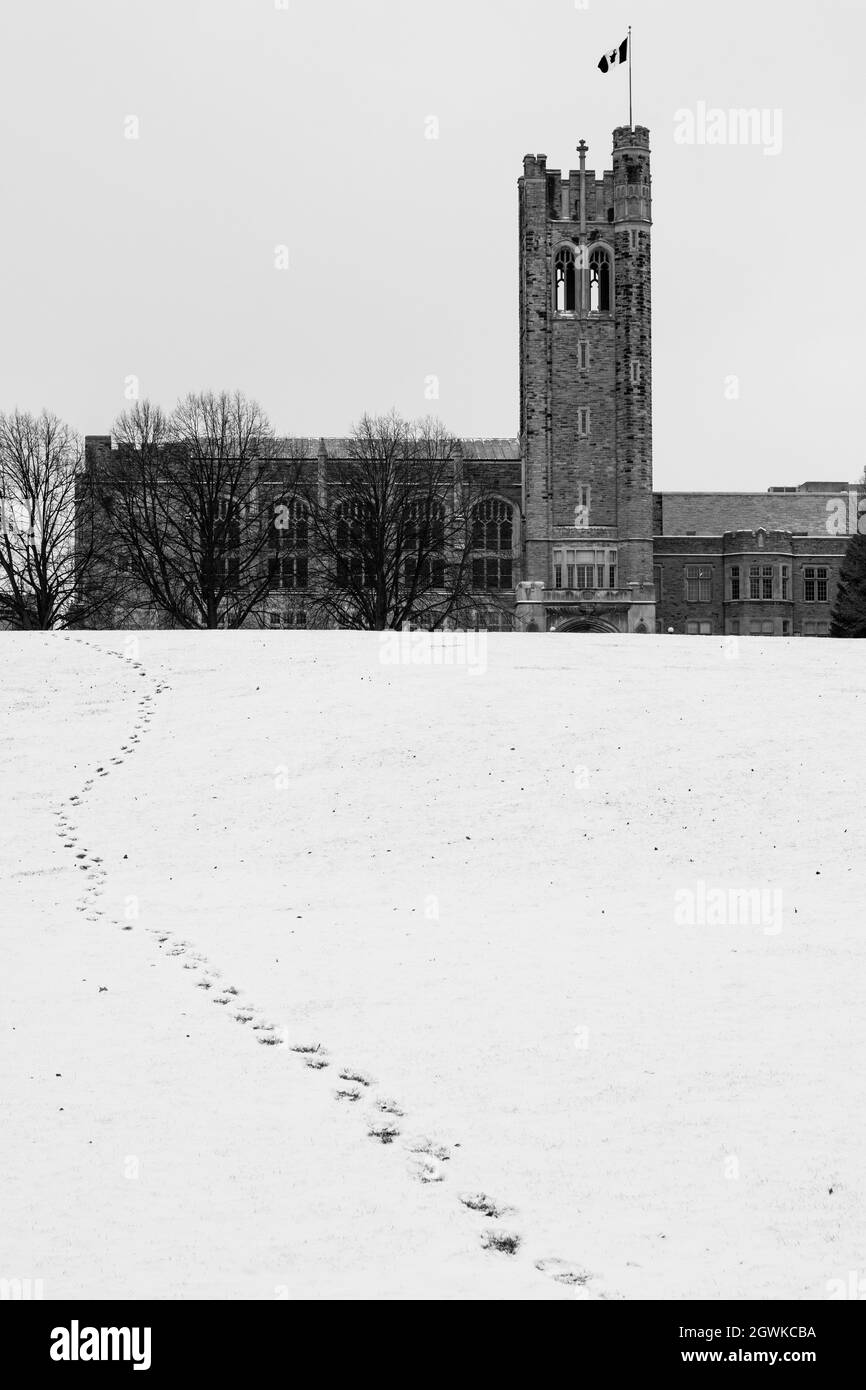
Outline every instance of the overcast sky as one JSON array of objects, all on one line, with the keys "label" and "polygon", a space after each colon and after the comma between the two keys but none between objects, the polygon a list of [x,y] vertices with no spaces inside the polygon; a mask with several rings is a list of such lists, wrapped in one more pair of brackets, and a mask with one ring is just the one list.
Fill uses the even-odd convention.
[{"label": "overcast sky", "polygon": [[[166,406],[185,390],[237,385],[263,402],[280,434],[341,434],[365,409],[438,414],[455,433],[512,436],[518,427],[517,181],[525,152],[546,152],[550,167],[570,168],[581,136],[597,171],[610,164],[611,129],[629,118],[627,72],[598,73],[597,60],[633,27],[635,122],[650,126],[653,155],[654,449],[656,488],[762,489],[812,478],[852,479],[863,472],[863,69],[866,33],[863,0],[732,0],[709,6],[674,0],[290,0],[192,0],[3,0],[0,15],[0,124],[3,146],[0,407],[51,408],[86,433],[108,433],[130,379]],[[750,146],[677,144],[676,111],[752,106],[781,114],[781,152]],[[425,383],[439,380],[439,401],[425,399]],[[286,246],[288,269],[274,264]]]}]

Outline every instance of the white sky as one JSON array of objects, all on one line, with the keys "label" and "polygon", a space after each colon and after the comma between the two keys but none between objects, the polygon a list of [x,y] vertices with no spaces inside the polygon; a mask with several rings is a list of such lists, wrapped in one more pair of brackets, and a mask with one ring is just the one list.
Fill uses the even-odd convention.
[{"label": "white sky", "polygon": [[[130,375],[166,406],[188,388],[239,386],[261,400],[281,434],[343,434],[364,409],[438,414],[457,433],[514,435],[518,424],[517,181],[525,152],[546,151],[551,167],[570,168],[581,136],[597,171],[609,164],[612,126],[627,121],[627,74],[597,72],[597,59],[634,27],[635,120],[652,130],[653,170],[655,484],[657,488],[747,489],[863,474],[861,333],[866,307],[862,270],[862,71],[866,41],[863,0],[824,0],[809,6],[776,0],[731,0],[722,5],[575,0],[291,0],[285,12],[265,0],[4,0],[0,14],[0,114],[4,175],[0,269],[0,407],[51,407],[83,432],[108,433]],[[675,111],[699,104],[782,110],[782,151],[768,158],[759,147],[682,146],[674,143]],[[425,378],[439,377],[440,401],[425,400]],[[274,268],[274,247],[289,247],[289,270]],[[725,378],[739,377],[739,400],[725,399]],[[140,121],[140,139],[123,138],[130,114]],[[438,141],[424,138],[431,114],[441,123]]]}]

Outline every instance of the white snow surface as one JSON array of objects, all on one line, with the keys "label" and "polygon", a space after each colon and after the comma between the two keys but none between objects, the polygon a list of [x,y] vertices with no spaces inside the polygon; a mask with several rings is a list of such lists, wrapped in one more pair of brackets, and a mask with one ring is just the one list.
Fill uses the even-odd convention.
[{"label": "white snow surface", "polygon": [[[540,635],[488,637],[480,665],[436,664],[445,637],[395,664],[375,633],[2,634],[2,1025],[0,1279],[42,1279],[46,1298],[825,1299],[829,1282],[862,1269],[866,1244],[866,1049],[863,743],[866,645],[835,641]],[[699,904],[735,890],[762,891],[773,912],[750,922],[703,914]],[[698,920],[682,921],[684,894],[693,893]],[[396,1131],[388,1143],[368,1132],[386,1122]],[[494,1214],[465,1205],[481,1193]]]}]

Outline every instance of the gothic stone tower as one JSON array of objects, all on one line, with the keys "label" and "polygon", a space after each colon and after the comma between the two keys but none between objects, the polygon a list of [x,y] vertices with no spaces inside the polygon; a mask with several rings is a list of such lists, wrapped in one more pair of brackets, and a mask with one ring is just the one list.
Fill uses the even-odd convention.
[{"label": "gothic stone tower", "polygon": [[613,166],[599,181],[586,165],[586,145],[578,145],[580,167],[564,178],[559,170],[547,170],[545,155],[526,155],[519,187],[520,283],[520,422],[524,510],[524,585],[518,591],[518,619],[541,627],[653,632],[655,625],[652,544],[651,334],[650,255],[651,202],[649,132],[644,126],[613,131]]}]

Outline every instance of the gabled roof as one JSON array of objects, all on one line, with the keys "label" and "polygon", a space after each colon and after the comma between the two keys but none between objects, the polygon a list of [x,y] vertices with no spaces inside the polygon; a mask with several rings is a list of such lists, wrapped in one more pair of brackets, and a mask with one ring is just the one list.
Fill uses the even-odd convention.
[{"label": "gabled roof", "polygon": [[[300,438],[282,438],[278,440],[278,455],[287,458],[317,458],[320,446],[324,446],[325,456],[331,459],[343,459],[351,457],[351,439],[347,437],[304,437]],[[516,438],[486,438],[467,438],[460,440],[464,458],[475,461],[501,461],[516,462],[520,460],[520,444]]]},{"label": "gabled roof", "polygon": [[461,440],[464,458],[473,460],[520,461],[520,447],[519,440],[512,438],[467,438]]}]

